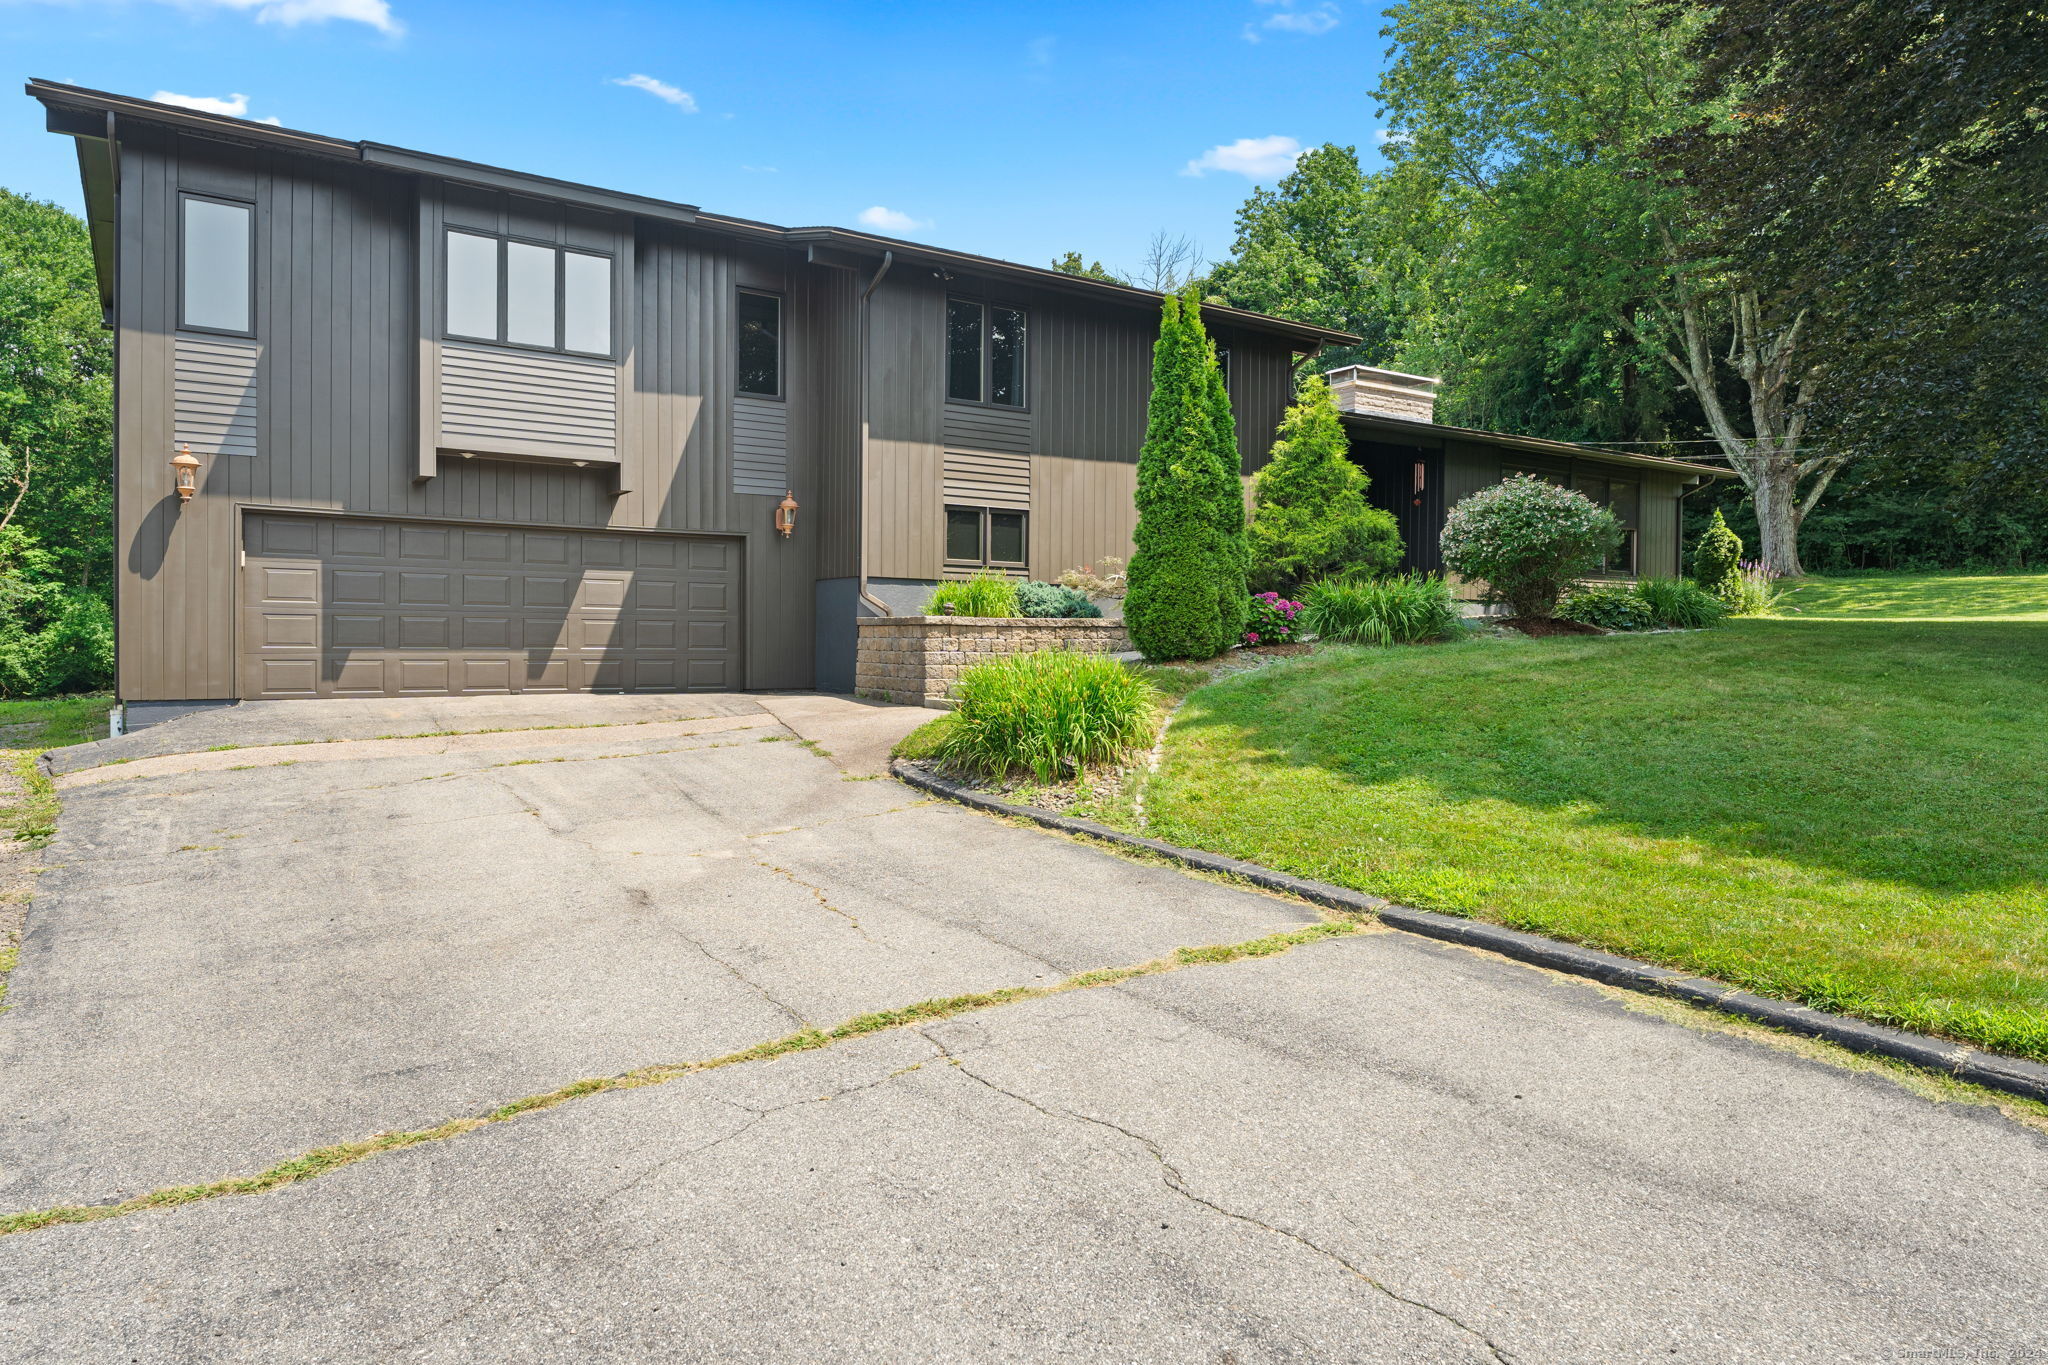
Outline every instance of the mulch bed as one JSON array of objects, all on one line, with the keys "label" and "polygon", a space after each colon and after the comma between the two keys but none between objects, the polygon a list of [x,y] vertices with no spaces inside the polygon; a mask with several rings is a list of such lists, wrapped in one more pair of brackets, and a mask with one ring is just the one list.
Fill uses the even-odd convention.
[{"label": "mulch bed", "polygon": [[1286,643],[1284,644],[1246,647],[1237,652],[1244,654],[1265,657],[1280,657],[1310,654],[1313,646],[1305,643]]},{"label": "mulch bed", "polygon": [[1613,632],[1589,624],[1558,618],[1497,617],[1489,619],[1488,624],[1508,627],[1535,638],[1580,635],[1605,635]]}]

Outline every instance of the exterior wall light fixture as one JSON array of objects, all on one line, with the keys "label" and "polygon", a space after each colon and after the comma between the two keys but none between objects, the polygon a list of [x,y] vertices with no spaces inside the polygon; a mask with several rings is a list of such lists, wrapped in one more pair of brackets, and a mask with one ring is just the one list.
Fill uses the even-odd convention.
[{"label": "exterior wall light fixture", "polygon": [[793,495],[793,490],[788,490],[775,510],[775,529],[786,539],[792,536],[796,523],[798,505]]},{"label": "exterior wall light fixture", "polygon": [[175,490],[181,505],[190,501],[196,490],[197,474],[202,465],[199,459],[191,454],[188,445],[181,443],[176,454],[169,462],[174,472]]}]

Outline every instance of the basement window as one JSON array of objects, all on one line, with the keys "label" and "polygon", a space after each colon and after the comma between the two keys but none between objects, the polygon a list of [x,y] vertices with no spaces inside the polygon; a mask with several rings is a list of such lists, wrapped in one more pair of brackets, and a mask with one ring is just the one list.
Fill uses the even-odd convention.
[{"label": "basement window", "polygon": [[452,229],[446,233],[444,327],[446,336],[530,349],[606,357],[613,356],[613,263],[606,255]]},{"label": "basement window", "polygon": [[1026,561],[1026,512],[998,509],[949,506],[946,510],[945,562],[952,567],[994,567],[1023,568]]}]

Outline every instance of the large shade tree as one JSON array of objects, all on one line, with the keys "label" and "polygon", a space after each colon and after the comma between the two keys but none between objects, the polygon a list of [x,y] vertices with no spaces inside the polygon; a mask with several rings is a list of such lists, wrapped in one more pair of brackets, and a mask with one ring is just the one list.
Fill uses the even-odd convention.
[{"label": "large shade tree", "polygon": [[1904,481],[1951,486],[1965,515],[2002,514],[2048,489],[2048,207],[2048,14],[2037,0],[1983,0],[1962,6],[1927,0],[1705,0],[1691,49],[1698,65],[1694,97],[1707,110],[1732,105],[1733,119],[1704,118],[1664,141],[1669,164],[1709,223],[1713,249],[1777,280],[1809,315],[1808,330],[1828,358],[1816,414],[1823,439]]},{"label": "large shade tree", "polygon": [[1564,8],[1516,0],[1406,0],[1387,11],[1398,54],[1377,92],[1399,134],[1392,156],[1434,176],[1466,224],[1464,263],[1540,300],[1564,299],[1572,312],[1668,370],[1700,415],[1716,451],[1737,471],[1755,502],[1763,560],[1779,573],[1798,573],[1797,526],[1843,462],[1839,451],[1806,449],[1806,430],[1824,379],[1809,305],[1768,270],[1712,249],[1710,208],[1659,171],[1661,140],[1699,124],[1724,125],[1728,106],[1701,98],[1688,46],[1700,22],[1698,11],[1637,0],[1591,0]]}]

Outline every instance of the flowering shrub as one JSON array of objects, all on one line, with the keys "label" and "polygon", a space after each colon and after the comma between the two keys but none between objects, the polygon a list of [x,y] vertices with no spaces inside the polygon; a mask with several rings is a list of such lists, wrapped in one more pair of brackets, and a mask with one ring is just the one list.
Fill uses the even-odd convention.
[{"label": "flowering shrub", "polygon": [[1277,593],[1268,591],[1252,595],[1250,599],[1250,618],[1242,642],[1249,647],[1287,643],[1293,639],[1296,617],[1302,608],[1302,603],[1284,598]]},{"label": "flowering shrub", "polygon": [[1725,591],[1721,596],[1731,615],[1757,615],[1771,610],[1785,594],[1780,584],[1781,576],[1758,561],[1740,561],[1735,575],[1725,582]]},{"label": "flowering shrub", "polygon": [[1508,602],[1517,616],[1540,619],[1551,616],[1561,595],[1578,579],[1595,569],[1603,555],[1620,545],[1624,532],[1615,517],[1580,494],[1529,475],[1517,475],[1464,499],[1450,510],[1440,540],[1446,566],[1467,579],[1485,580],[1491,599]]}]

